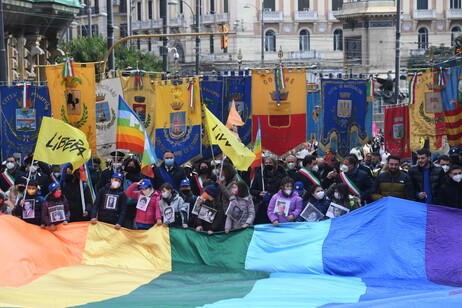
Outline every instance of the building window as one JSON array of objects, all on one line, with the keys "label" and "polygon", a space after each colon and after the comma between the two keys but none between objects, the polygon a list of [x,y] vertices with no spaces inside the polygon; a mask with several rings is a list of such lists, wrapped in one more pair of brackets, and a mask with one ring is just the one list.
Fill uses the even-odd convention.
[{"label": "building window", "polygon": [[461,33],[461,28],[457,26],[456,26],[451,29],[451,46],[454,46],[455,40]]},{"label": "building window", "polygon": [[120,0],[119,5],[119,13],[126,13],[127,11],[127,5],[126,0]]},{"label": "building window", "polygon": [[332,0],[332,11],[337,11],[342,10],[343,2],[343,0]]},{"label": "building window", "polygon": [[309,0],[298,0],[298,11],[308,11],[310,7],[309,4]]},{"label": "building window", "polygon": [[275,8],[275,0],[264,0],[263,2],[263,6],[265,10],[273,11],[277,10]]},{"label": "building window", "polygon": [[152,50],[152,42],[151,38],[148,38],[147,43],[148,47],[147,45],[147,48],[150,53]]},{"label": "building window", "polygon": [[98,34],[99,33],[98,28],[98,24],[92,24],[92,35],[94,36]]},{"label": "building window", "polygon": [[274,52],[276,51],[276,33],[272,30],[270,30],[265,33],[265,51]]},{"label": "building window", "polygon": [[149,1],[148,2],[148,19],[151,20],[153,19],[153,1],[151,0]]},{"label": "building window", "polygon": [[228,13],[229,11],[229,9],[228,0],[224,0],[223,5],[223,11],[224,13]]},{"label": "building window", "polygon": [[428,10],[428,0],[417,0],[417,10]]},{"label": "building window", "polygon": [[428,31],[427,29],[422,27],[418,31],[418,49],[427,49],[428,47]]},{"label": "building window", "polygon": [[450,8],[453,9],[462,9],[462,0],[450,0]]},{"label": "building window", "polygon": [[141,2],[137,2],[137,21],[141,21],[142,20],[141,7]]},{"label": "building window", "polygon": [[345,54],[349,65],[361,65],[362,63],[362,43],[361,36],[356,36],[352,37],[345,37],[345,46],[346,50]]},{"label": "building window", "polygon": [[136,45],[138,50],[142,49],[141,48],[141,39],[138,38],[136,41]]},{"label": "building window", "polygon": [[308,31],[304,29],[305,30],[301,30],[299,34],[299,50],[302,51],[306,51],[310,50],[310,35]]},{"label": "building window", "polygon": [[334,43],[333,50],[336,51],[342,51],[343,49],[343,31],[340,29],[336,29],[333,34],[334,34]]}]

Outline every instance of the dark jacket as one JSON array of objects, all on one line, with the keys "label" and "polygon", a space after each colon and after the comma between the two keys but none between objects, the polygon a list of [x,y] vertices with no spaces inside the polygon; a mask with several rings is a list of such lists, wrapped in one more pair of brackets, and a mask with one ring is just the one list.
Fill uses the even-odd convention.
[{"label": "dark jacket", "polygon": [[[294,181],[295,182],[299,181],[303,183],[304,187],[304,189],[308,192],[310,192],[310,189],[313,184],[314,186],[314,184],[306,175],[302,173],[303,169],[299,169],[295,174],[294,179],[293,177]],[[321,179],[317,172],[311,171],[311,172],[318,180],[321,186]]]},{"label": "dark jacket", "polygon": [[311,196],[309,199],[309,203],[310,203],[323,214],[326,215],[328,209],[331,203],[331,201],[326,195],[323,199],[319,200]]},{"label": "dark jacket", "polygon": [[[112,189],[110,182],[109,184],[99,190],[91,214],[91,218],[96,218],[98,213],[98,220],[104,222],[111,224],[116,224],[123,225],[127,210],[126,200],[126,196],[122,186],[117,189]],[[118,198],[114,208],[107,206],[106,201],[108,195],[114,195],[118,196]]]},{"label": "dark jacket", "polygon": [[[111,179],[115,172],[113,168],[108,168],[110,169],[104,169],[106,170],[102,171],[98,184],[98,191],[109,183],[110,183]],[[119,171],[122,172],[122,170]]]},{"label": "dark jacket", "polygon": [[443,183],[440,188],[438,195],[438,204],[451,207],[456,208],[462,209],[462,182],[455,182],[451,177],[446,177]]},{"label": "dark jacket", "polygon": [[62,192],[66,197],[69,204],[70,212],[70,222],[83,221],[87,221],[90,219],[90,215],[92,207],[92,201],[90,191],[87,183],[83,183],[83,189],[85,209],[89,214],[85,217],[83,216],[82,201],[81,199],[80,184],[78,181],[75,183],[66,181],[63,185]]},{"label": "dark jacket", "polygon": [[41,214],[42,216],[42,207],[44,202],[44,198],[36,193],[36,195],[32,196],[26,193],[26,195],[25,199],[35,199],[34,218],[24,218],[23,215],[23,208],[20,204],[20,201],[25,198],[20,199],[17,206],[15,206],[12,212],[13,215],[19,217],[24,220],[24,221],[35,225],[39,225],[39,227],[42,223]]},{"label": "dark jacket", "polygon": [[[42,172],[38,172],[34,174],[31,174],[30,179],[32,180],[36,180],[41,189],[40,188],[42,196],[45,196],[49,193],[48,188],[51,183],[51,181],[50,177],[45,174],[41,173]],[[27,172],[26,177],[28,174]]]},{"label": "dark jacket", "polygon": [[[371,195],[372,188],[373,184],[373,181],[371,176],[365,172],[357,168],[356,168],[345,174],[355,184],[360,191],[360,195],[362,200],[368,203],[372,202]],[[333,183],[326,177],[323,182],[323,187],[329,187]],[[341,179],[340,175],[338,175],[335,183],[344,183]]]},{"label": "dark jacket", "polygon": [[170,176],[173,182],[172,185],[175,190],[179,190],[179,186],[182,180],[187,178],[183,168],[178,165],[178,164],[174,163],[171,170],[168,173],[164,162],[159,167],[155,167],[153,168],[154,174],[154,178],[151,178],[151,182],[153,186],[156,190],[160,190],[160,187],[163,183],[168,182],[164,179],[162,175],[161,170],[162,169],[167,172]]},{"label": "dark jacket", "polygon": [[[45,201],[42,207],[42,220],[45,225],[49,226],[53,224],[55,225],[60,223],[64,221],[70,221],[70,214],[69,205],[66,198],[63,193],[59,198],[55,198],[54,196],[49,194],[45,199]],[[54,207],[62,205],[64,210],[64,218],[62,215],[54,217]]]},{"label": "dark jacket", "polygon": [[[438,195],[442,181],[443,181],[444,171],[441,167],[436,167],[430,162],[429,172],[431,189],[432,196],[434,204],[438,204]],[[414,186],[415,194],[425,191],[424,190],[423,168],[418,165],[414,165],[409,169],[408,173]],[[427,200],[423,199],[416,198],[416,201],[424,202]]]},{"label": "dark jacket", "polygon": [[[6,181],[2,171],[2,174],[0,174],[0,189],[5,192],[12,186]],[[12,177],[16,180],[22,176],[24,176],[26,175],[22,172],[17,168],[16,168],[13,173],[10,173]],[[7,172],[7,170],[3,171],[6,172]]]},{"label": "dark jacket", "polygon": [[389,171],[379,173],[377,177],[374,182],[372,190],[372,199],[375,201],[383,197],[390,196],[406,199],[413,200],[415,199],[415,192],[413,184],[408,174],[402,171],[398,170],[397,174],[393,174]]}]

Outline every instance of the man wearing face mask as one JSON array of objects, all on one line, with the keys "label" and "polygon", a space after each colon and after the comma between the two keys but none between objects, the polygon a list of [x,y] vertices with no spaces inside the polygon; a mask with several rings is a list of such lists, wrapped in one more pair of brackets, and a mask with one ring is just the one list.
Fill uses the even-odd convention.
[{"label": "man wearing face mask", "polygon": [[0,180],[0,189],[5,192],[12,186],[14,185],[16,179],[20,178],[20,177],[24,176],[24,173],[20,171],[19,170],[17,163],[14,157],[15,156],[8,156],[6,159],[6,167],[5,171],[1,173]]},{"label": "man wearing face mask", "polygon": [[295,176],[294,181],[298,182],[298,181],[302,182],[306,191],[310,191],[312,185],[321,185],[321,182],[319,178],[318,172],[319,168],[317,164],[317,158],[311,155],[307,155],[303,160],[303,167],[296,172]]},{"label": "man wearing face mask", "polygon": [[180,186],[181,181],[186,178],[185,174],[184,169],[175,162],[175,157],[173,151],[167,150],[164,154],[163,159],[163,163],[158,167],[153,167],[154,174],[154,178],[151,179],[153,186],[156,190],[160,190],[161,185],[164,183],[170,183],[174,189],[178,191]]},{"label": "man wearing face mask", "polygon": [[[123,224],[127,212],[126,197],[122,185],[124,178],[123,174],[120,171],[113,174],[109,183],[99,190],[94,204],[92,209],[91,218],[91,223],[95,224],[100,221],[115,225],[115,229],[119,230]],[[98,219],[96,218],[98,214]]]},{"label": "man wearing face mask", "polygon": [[447,155],[443,155],[439,158],[438,163],[437,165],[436,163],[434,164],[435,166],[439,165],[443,170],[446,175],[448,175],[448,172],[452,164],[451,161],[450,157]]},{"label": "man wearing face mask", "polygon": [[46,175],[41,172],[41,168],[39,166],[39,162],[33,160],[33,156],[28,156],[30,157],[26,158],[24,162],[25,166],[26,176],[30,175],[30,179],[33,180],[37,181],[38,184],[41,189],[42,196],[46,196],[48,193],[48,187],[51,183],[50,178]]},{"label": "man wearing face mask", "polygon": [[114,151],[110,153],[111,157],[111,167],[103,171],[102,171],[100,179],[98,185],[98,190],[99,190],[107,185],[106,184],[110,183],[113,174],[117,172],[122,172],[122,164],[125,154],[119,151]]},{"label": "man wearing face mask", "polygon": [[85,210],[83,210],[82,205],[82,196],[80,188],[80,169],[73,171],[73,167],[70,164],[65,168],[66,172],[64,180],[62,187],[62,191],[68,201],[70,210],[70,222],[83,221],[89,221],[90,217],[91,207],[91,196],[89,188],[87,183],[85,182],[82,183],[83,189],[83,195],[85,207]]},{"label": "man wearing face mask", "polygon": [[438,200],[440,205],[462,209],[462,167],[458,165],[452,165],[448,172],[449,177],[446,177],[443,183],[440,188],[438,196],[439,196]]},{"label": "man wearing face mask", "polygon": [[295,180],[295,177],[298,170],[297,165],[297,158],[293,155],[288,155],[285,160],[286,170],[287,175],[291,178]]}]

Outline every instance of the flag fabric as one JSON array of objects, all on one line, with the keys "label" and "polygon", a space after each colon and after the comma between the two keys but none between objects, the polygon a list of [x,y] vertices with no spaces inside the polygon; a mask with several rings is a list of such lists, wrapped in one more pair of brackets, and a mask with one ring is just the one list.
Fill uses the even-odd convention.
[{"label": "flag fabric", "polygon": [[142,154],[141,165],[141,169],[144,174],[150,177],[154,177],[152,170],[152,165],[158,163],[156,155],[148,134],[141,120],[137,115],[123,99],[120,95],[119,97],[117,126],[116,147],[118,149],[124,149]]},{"label": "flag fabric", "polygon": [[[278,66],[275,73],[275,69],[256,69],[252,71],[252,105],[253,123],[255,124],[257,117],[260,117],[262,130],[262,141],[265,145],[266,149],[280,156],[295,148],[307,140],[306,131],[306,70],[303,68],[286,68]],[[280,73],[282,73],[285,83],[285,88],[280,87]],[[258,128],[253,124],[253,136]]]},{"label": "flag fabric", "polygon": [[441,91],[445,120],[445,129],[447,136],[449,145],[454,146],[458,145],[462,147],[462,89],[459,85],[462,79],[462,67],[454,67],[443,72],[443,77],[446,82],[444,87]]},{"label": "flag fabric", "polygon": [[384,125],[384,133],[385,149],[391,154],[399,155],[401,159],[408,159],[412,158],[412,153],[410,149],[410,140],[409,109],[408,105],[395,106],[393,105],[385,108]]},{"label": "flag fabric", "polygon": [[247,171],[255,158],[255,154],[247,148],[246,148],[244,144],[240,142],[228,128],[222,123],[204,106],[204,110],[206,119],[206,129],[211,143],[218,145],[225,155],[230,158],[233,164],[238,170]]},{"label": "flag fabric", "polygon": [[262,150],[261,137],[261,133],[260,118],[257,118],[258,124],[257,132],[256,134],[253,151],[255,155],[255,159],[251,165],[250,176],[250,181],[252,182],[254,178],[255,174],[255,169],[258,167],[262,167]]},{"label": "flag fabric", "polygon": [[60,120],[47,117],[43,117],[40,129],[37,142],[34,153],[34,160],[41,161],[51,164],[57,164],[72,163],[74,170],[75,170],[91,158],[91,152],[89,144],[85,135],[82,131],[67,124]]},{"label": "flag fabric", "polygon": [[96,153],[96,121],[95,98],[96,88],[95,71],[95,67],[94,63],[72,63],[73,71],[72,77],[63,76],[62,74],[65,63],[55,65],[47,65],[45,69],[49,90],[53,117],[73,126],[83,131],[87,137],[91,150]]},{"label": "flag fabric", "polygon": [[323,307],[331,305],[343,305],[347,307],[459,307],[462,300],[462,275],[459,270],[462,266],[460,255],[462,210],[431,205],[391,197],[387,197],[340,217],[311,223],[285,223],[277,227],[261,225],[227,234],[217,232],[212,236],[190,229],[156,226],[146,231],[122,229],[117,231],[114,227],[100,222],[95,225],[84,222],[58,225],[57,231],[51,232],[8,215],[0,215],[0,228],[2,232],[0,262],[0,306],[67,307],[85,305],[84,307],[182,307],[278,307],[285,306]]},{"label": "flag fabric", "polygon": [[234,100],[232,101],[232,105],[229,112],[226,124],[226,126],[228,129],[232,127],[233,125],[238,126],[242,126],[245,124],[242,120],[236,108]]}]

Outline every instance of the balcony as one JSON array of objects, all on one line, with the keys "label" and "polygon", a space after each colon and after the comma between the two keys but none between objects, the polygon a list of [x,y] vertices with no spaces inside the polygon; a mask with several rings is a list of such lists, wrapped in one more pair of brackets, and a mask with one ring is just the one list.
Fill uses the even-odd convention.
[{"label": "balcony", "polygon": [[305,11],[296,11],[295,13],[294,20],[298,22],[312,22],[317,21],[318,16],[317,15],[317,11],[307,11],[303,10]]},{"label": "balcony", "polygon": [[425,54],[427,50],[425,49],[410,49],[409,51],[409,55],[414,56],[421,56],[425,55]]},{"label": "balcony", "polygon": [[207,25],[208,24],[215,24],[216,22],[216,18],[215,14],[205,14],[207,15],[202,15],[200,16],[200,20],[201,24]]},{"label": "balcony", "polygon": [[414,10],[413,13],[413,19],[418,20],[432,20],[436,19],[436,10]]},{"label": "balcony", "polygon": [[263,14],[263,19],[265,23],[268,22],[283,22],[283,12],[281,11],[272,11],[266,10],[262,12]]},{"label": "balcony", "polygon": [[184,24],[184,16],[181,14],[180,13],[177,17],[171,18],[170,18],[169,22],[169,26],[172,27],[182,27]]},{"label": "balcony", "polygon": [[462,19],[462,9],[447,9],[445,14],[447,19]]},{"label": "balcony", "polygon": [[215,13],[216,19],[216,23],[220,24],[224,24],[229,23],[229,13],[217,13],[216,15]]},{"label": "balcony", "polygon": [[334,22],[338,22],[338,19],[334,16],[336,15],[341,11],[329,11],[328,14],[328,21]]},{"label": "balcony", "polygon": [[314,59],[323,59],[324,57],[324,52],[319,51],[315,50],[311,50],[307,51],[302,51],[290,52],[290,60],[293,61],[301,60]]},{"label": "balcony", "polygon": [[132,24],[133,30],[143,30],[158,29],[162,28],[162,23],[163,23],[162,19],[158,19],[154,20],[142,21],[137,21],[133,23]]}]

